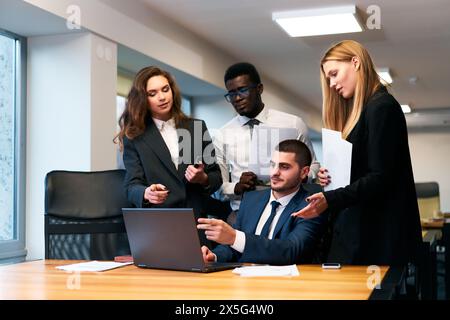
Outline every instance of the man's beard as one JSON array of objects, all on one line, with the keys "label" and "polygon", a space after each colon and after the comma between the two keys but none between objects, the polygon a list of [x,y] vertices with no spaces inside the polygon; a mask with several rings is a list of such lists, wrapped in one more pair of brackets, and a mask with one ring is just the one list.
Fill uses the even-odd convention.
[{"label": "man's beard", "polygon": [[294,189],[298,187],[300,185],[301,181],[290,181],[282,186],[276,187],[271,186],[272,190],[278,192],[282,192]]}]

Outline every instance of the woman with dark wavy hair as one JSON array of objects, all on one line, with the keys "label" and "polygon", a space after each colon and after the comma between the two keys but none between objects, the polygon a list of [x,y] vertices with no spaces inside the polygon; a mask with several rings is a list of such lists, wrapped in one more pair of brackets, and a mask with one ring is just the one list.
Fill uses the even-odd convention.
[{"label": "woman with dark wavy hair", "polygon": [[180,91],[173,78],[169,73],[157,67],[151,66],[142,69],[138,72],[128,95],[125,109],[119,120],[120,131],[114,140],[119,142],[123,152],[123,159],[126,170],[125,187],[128,199],[137,207],[192,207],[197,218],[206,216],[205,204],[209,196],[221,186],[222,180],[219,167],[215,161],[215,152],[206,126],[204,121],[190,118],[181,111],[181,96]]}]

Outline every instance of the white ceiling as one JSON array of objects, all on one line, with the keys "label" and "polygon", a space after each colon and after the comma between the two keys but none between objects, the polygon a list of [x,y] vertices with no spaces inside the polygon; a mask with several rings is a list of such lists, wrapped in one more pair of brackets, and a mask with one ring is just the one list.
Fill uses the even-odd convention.
[{"label": "white ceiling", "polygon": [[[392,91],[400,103],[410,103],[413,110],[443,108],[450,108],[450,0],[433,0],[429,1],[417,0],[356,0],[352,2],[335,0],[318,1],[314,0],[177,0],[140,0],[152,9],[181,25],[235,57],[237,61],[248,61],[255,64],[264,77],[269,77],[319,109],[321,108],[321,92],[319,80],[319,62],[323,53],[331,44],[344,39],[354,39],[364,44],[371,54],[377,67],[390,67],[394,80]],[[364,31],[360,33],[302,38],[290,38],[271,19],[271,12],[320,7],[346,5],[354,3],[363,14],[363,21],[367,19],[366,8],[371,5],[378,5],[381,10],[381,29]],[[409,84],[410,77],[417,77],[417,84]]]}]

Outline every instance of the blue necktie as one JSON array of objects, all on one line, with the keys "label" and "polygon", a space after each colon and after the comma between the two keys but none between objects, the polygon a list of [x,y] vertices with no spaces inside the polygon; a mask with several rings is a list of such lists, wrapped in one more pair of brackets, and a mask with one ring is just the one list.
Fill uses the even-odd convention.
[{"label": "blue necktie", "polygon": [[276,211],[280,203],[274,200],[274,201],[271,202],[272,207],[270,215],[268,219],[264,225],[260,235],[262,237],[268,238],[269,236],[270,227],[276,214]]}]

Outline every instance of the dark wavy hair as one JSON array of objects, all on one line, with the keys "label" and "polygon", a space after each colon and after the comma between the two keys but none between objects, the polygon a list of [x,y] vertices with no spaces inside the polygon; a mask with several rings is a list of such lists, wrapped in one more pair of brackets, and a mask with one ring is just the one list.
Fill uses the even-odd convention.
[{"label": "dark wavy hair", "polygon": [[171,111],[173,117],[177,128],[184,126],[185,121],[190,118],[181,111],[181,93],[174,79],[170,73],[154,66],[150,66],[142,69],[135,76],[132,87],[128,94],[125,109],[119,119],[120,132],[115,137],[113,142],[118,143],[123,147],[123,139],[126,137],[131,140],[144,133],[147,121],[152,117],[148,102],[147,93],[147,83],[149,79],[155,76],[163,76],[168,80],[173,96],[173,103]]}]

